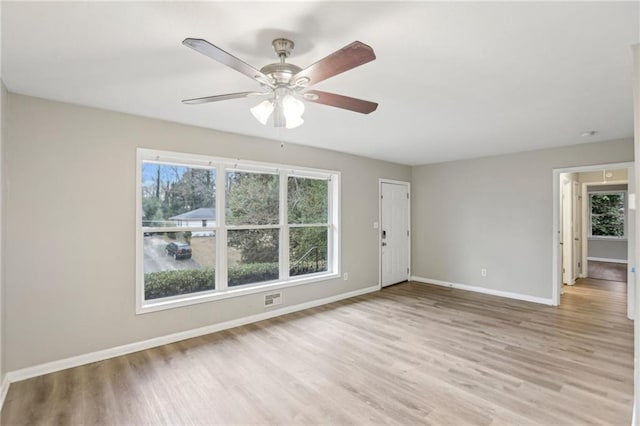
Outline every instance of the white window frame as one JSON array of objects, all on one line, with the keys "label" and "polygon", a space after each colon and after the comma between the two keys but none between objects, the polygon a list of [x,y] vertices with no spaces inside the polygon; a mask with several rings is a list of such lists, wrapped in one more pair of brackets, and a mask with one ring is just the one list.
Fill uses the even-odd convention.
[{"label": "white window frame", "polygon": [[[602,240],[623,241],[628,239],[628,190],[605,190],[601,191],[588,191],[588,239],[593,240]],[[592,207],[592,195],[620,194],[621,193],[624,195],[623,206],[624,204],[624,219],[623,236],[608,236],[592,235],[592,220],[593,216]]]},{"label": "white window frame", "polygon": [[[281,276],[285,276],[289,279],[290,268],[291,266],[289,256],[290,229],[295,228],[305,228],[318,227],[327,228],[328,232],[327,239],[327,267],[328,271],[309,274],[305,274],[304,277],[322,276],[331,270],[331,260],[334,256],[332,240],[339,240],[339,236],[335,234],[337,230],[332,228],[332,221],[331,217],[334,206],[332,206],[333,198],[333,184],[331,176],[321,175],[307,171],[296,170],[292,170],[288,173],[284,173],[281,179],[281,191],[284,191],[284,197],[288,197],[288,178],[293,177],[309,179],[328,179],[328,188],[327,223],[288,223],[288,206],[287,199],[285,198],[283,214],[282,220],[285,225],[285,233],[283,236],[287,242],[286,248],[282,248],[287,252],[280,255],[286,256],[286,264],[285,271],[281,270]],[[301,278],[301,276],[297,276],[296,279]]]},{"label": "white window frame", "polygon": [[[136,313],[140,314],[273,290],[340,278],[341,273],[340,178],[340,171],[325,170],[217,157],[138,148],[136,154],[136,222],[135,226],[136,250]],[[216,232],[216,265],[215,290],[149,300],[145,300],[143,237],[143,232],[185,232],[185,227],[142,228],[142,166],[143,162],[176,165],[194,168],[216,168],[216,226],[196,227],[191,229]],[[227,231],[234,229],[255,229],[273,228],[279,229],[279,254],[280,278],[276,280],[233,287],[227,287]],[[226,179],[227,170],[236,171],[278,174],[279,178],[279,223],[272,225],[249,225],[227,226],[225,219],[226,185],[218,186],[222,179]],[[328,180],[328,224],[288,224],[287,203],[288,176],[322,179]],[[289,277],[289,229],[295,226],[328,226],[327,271],[299,276]]]}]

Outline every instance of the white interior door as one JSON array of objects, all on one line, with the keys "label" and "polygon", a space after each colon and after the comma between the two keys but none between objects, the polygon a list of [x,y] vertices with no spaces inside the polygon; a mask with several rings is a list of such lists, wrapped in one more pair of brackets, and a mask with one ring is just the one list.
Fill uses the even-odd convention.
[{"label": "white interior door", "polygon": [[573,259],[572,282],[575,283],[576,279],[580,277],[582,268],[581,257],[582,259],[581,250],[581,228],[582,230],[581,221],[581,197],[579,185],[578,181],[573,181],[573,191],[572,198],[573,202],[572,209],[572,222],[573,244],[573,250],[572,255]]},{"label": "white interior door", "polygon": [[381,182],[381,224],[380,228],[381,250],[381,283],[383,287],[408,280],[409,276],[409,245],[410,241],[409,228],[409,185],[404,183],[393,183]]},{"label": "white interior door", "polygon": [[573,274],[573,264],[572,255],[573,243],[572,220],[572,185],[570,180],[564,180],[562,186],[562,241],[562,252],[563,283],[568,284],[573,284],[572,278]]}]

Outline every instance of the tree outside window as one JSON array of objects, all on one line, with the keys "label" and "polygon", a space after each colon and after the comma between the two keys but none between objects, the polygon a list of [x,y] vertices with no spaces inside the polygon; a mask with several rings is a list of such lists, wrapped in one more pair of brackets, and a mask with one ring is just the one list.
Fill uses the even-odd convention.
[{"label": "tree outside window", "polygon": [[591,217],[591,229],[590,236],[595,237],[624,238],[626,234],[625,229],[626,206],[625,199],[625,192],[604,192],[602,193],[594,193],[590,194]]}]

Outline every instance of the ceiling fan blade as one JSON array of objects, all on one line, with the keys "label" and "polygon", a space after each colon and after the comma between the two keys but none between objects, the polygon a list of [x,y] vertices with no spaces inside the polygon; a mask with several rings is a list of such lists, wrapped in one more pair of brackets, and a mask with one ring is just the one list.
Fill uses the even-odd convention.
[{"label": "ceiling fan blade", "polygon": [[267,95],[269,93],[251,92],[241,92],[237,93],[226,94],[206,97],[183,100],[182,102],[185,104],[200,104],[220,101],[241,98],[253,96]]},{"label": "ceiling fan blade", "polygon": [[331,54],[297,73],[290,81],[297,82],[301,79],[310,81],[305,86],[311,86],[329,78],[369,62],[376,59],[375,53],[371,47],[359,41],[354,42]]},{"label": "ceiling fan blade", "polygon": [[314,90],[304,92],[303,98],[307,101],[345,109],[364,114],[368,114],[376,110],[379,104],[373,102],[327,92]]},{"label": "ceiling fan blade", "polygon": [[261,83],[272,86],[271,80],[264,74],[258,70],[236,57],[203,39],[186,38],[182,43],[186,46],[191,48],[219,62],[236,70]]}]

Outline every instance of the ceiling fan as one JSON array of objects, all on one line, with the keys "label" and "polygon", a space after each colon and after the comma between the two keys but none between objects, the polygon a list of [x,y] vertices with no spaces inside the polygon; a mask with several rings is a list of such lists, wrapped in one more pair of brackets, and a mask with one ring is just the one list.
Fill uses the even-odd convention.
[{"label": "ceiling fan", "polygon": [[372,47],[358,41],[353,42],[304,69],[285,61],[295,44],[290,40],[282,38],[273,40],[272,45],[280,61],[265,66],[258,70],[234,56],[203,39],[186,38],[182,44],[246,75],[262,85],[263,92],[254,91],[234,93],[183,100],[184,104],[197,104],[249,97],[268,97],[250,110],[259,122],[266,125],[272,113],[274,127],[296,128],[303,123],[304,104],[302,100],[345,109],[364,114],[369,114],[377,109],[378,103],[327,92],[308,89],[313,85],[339,74],[374,60],[376,57]]}]

